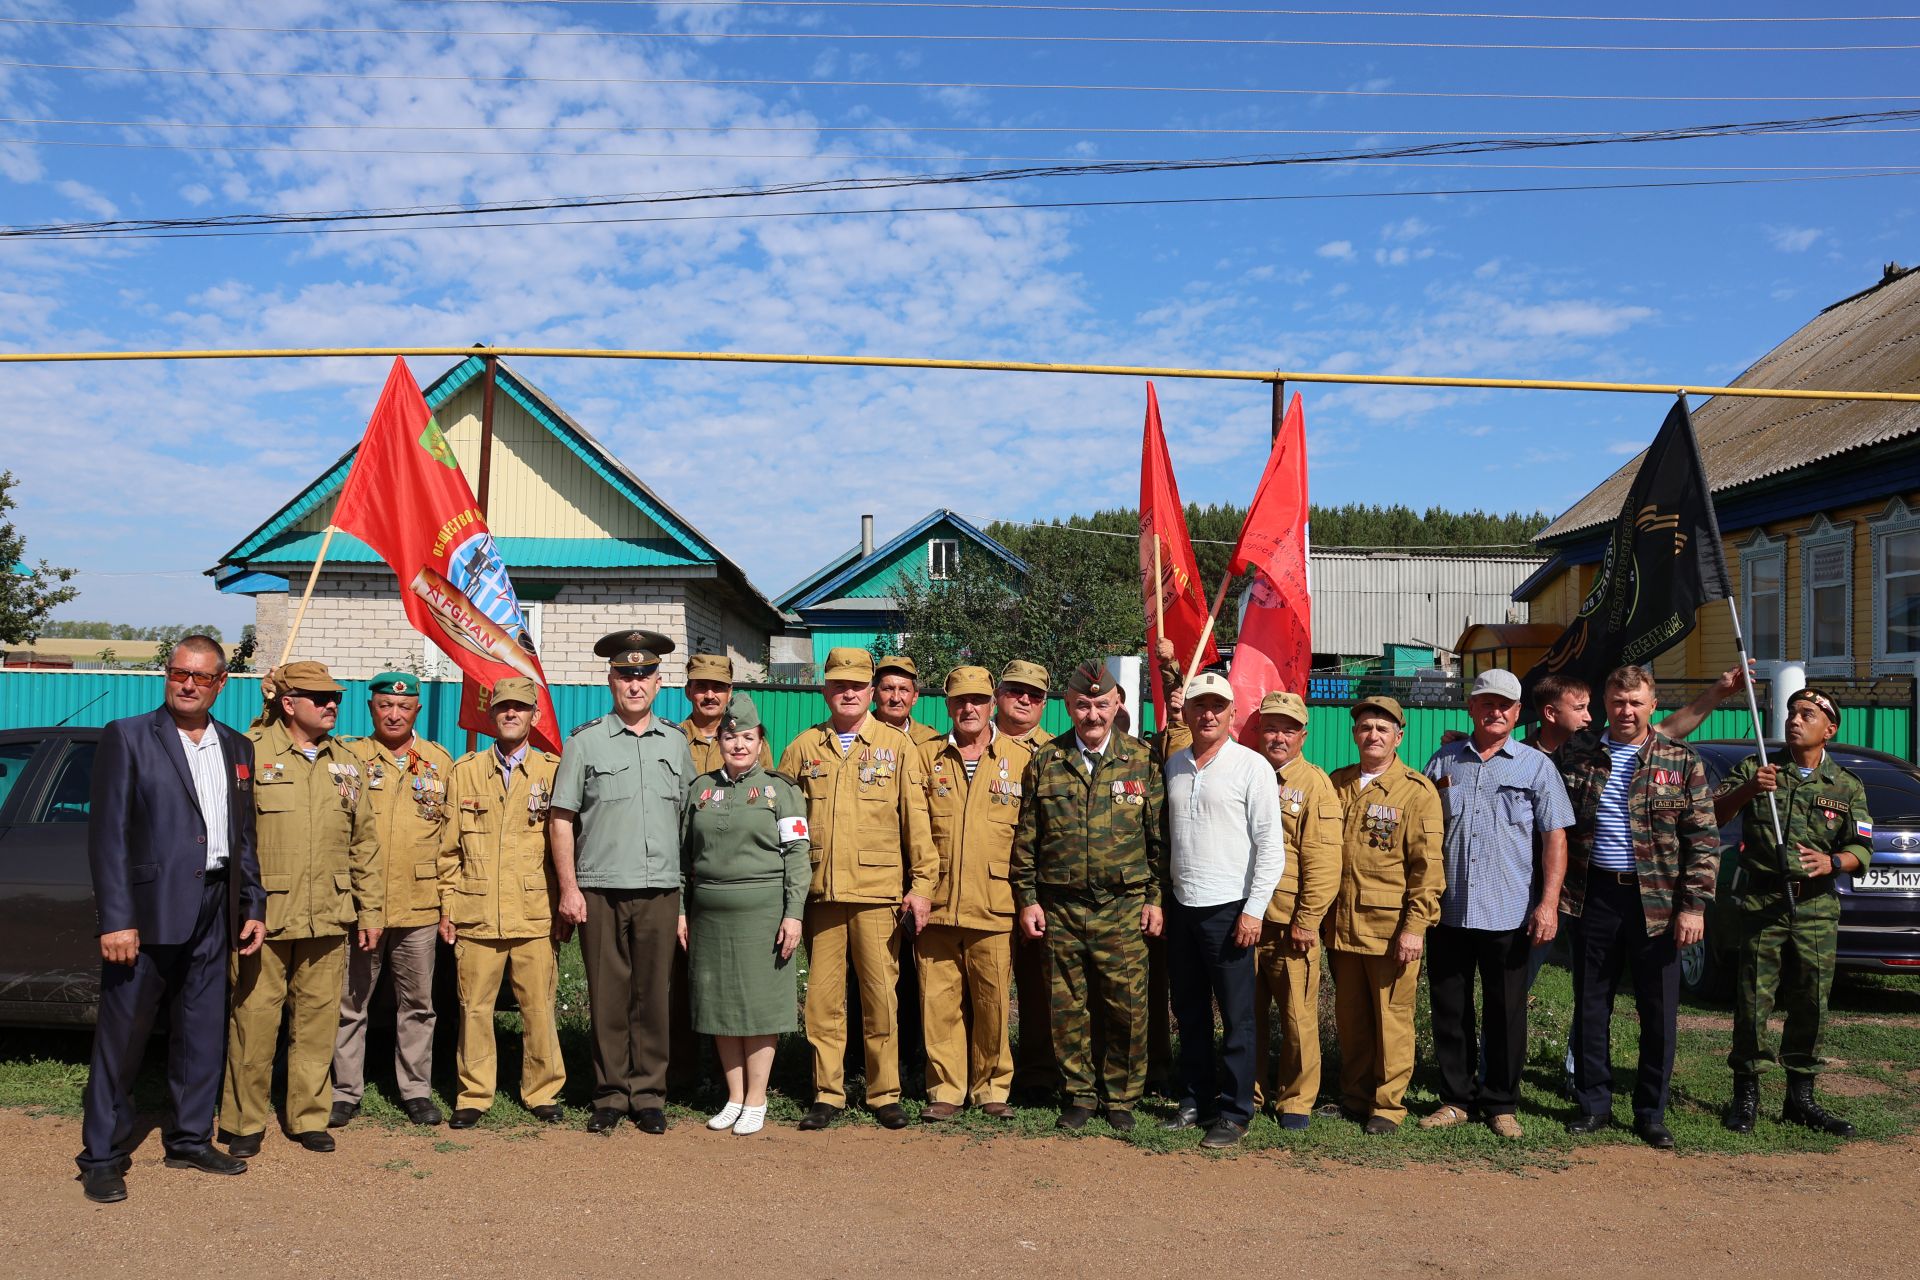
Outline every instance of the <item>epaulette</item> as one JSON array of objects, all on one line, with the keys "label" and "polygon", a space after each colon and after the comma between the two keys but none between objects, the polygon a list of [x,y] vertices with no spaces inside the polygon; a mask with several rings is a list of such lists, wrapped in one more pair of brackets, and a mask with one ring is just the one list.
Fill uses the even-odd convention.
[{"label": "epaulette", "polygon": [[599,722],[603,717],[595,717],[595,718],[576,726],[568,732],[567,738],[570,739],[578,734],[583,730]]},{"label": "epaulette", "polygon": [[487,749],[478,749],[464,753],[453,762],[456,768],[470,760],[477,759],[483,755]]},{"label": "epaulette", "polygon": [[562,758],[560,754],[536,748],[534,749],[539,756],[553,763],[558,764]]}]

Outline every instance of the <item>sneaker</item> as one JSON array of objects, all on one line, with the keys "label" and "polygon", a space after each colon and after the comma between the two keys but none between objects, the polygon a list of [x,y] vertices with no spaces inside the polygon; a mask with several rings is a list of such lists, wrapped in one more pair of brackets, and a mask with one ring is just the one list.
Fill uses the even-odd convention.
[{"label": "sneaker", "polygon": [[746,1136],[759,1132],[764,1126],[767,1107],[763,1104],[758,1106],[750,1107],[743,1106],[739,1108],[738,1118],[732,1126],[732,1131],[735,1136]]},{"label": "sneaker", "polygon": [[1524,1135],[1524,1130],[1513,1114],[1503,1113],[1489,1117],[1487,1123],[1492,1132],[1504,1139],[1521,1139]]},{"label": "sneaker", "polygon": [[1471,1118],[1465,1110],[1451,1104],[1446,1104],[1419,1121],[1419,1127],[1424,1130],[1430,1130],[1446,1128],[1469,1122]]},{"label": "sneaker", "polygon": [[705,1124],[708,1129],[716,1132],[733,1128],[737,1120],[739,1120],[744,1109],[742,1103],[729,1101],[724,1108],[712,1116]]}]

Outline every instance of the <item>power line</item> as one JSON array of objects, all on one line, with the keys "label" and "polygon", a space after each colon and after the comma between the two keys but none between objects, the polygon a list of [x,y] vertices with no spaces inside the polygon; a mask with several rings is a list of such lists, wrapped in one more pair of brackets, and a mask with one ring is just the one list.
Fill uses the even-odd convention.
[{"label": "power line", "polygon": [[[933,0],[752,0],[754,9],[822,8],[1071,13],[1448,19],[1622,23],[1709,24],[1785,24],[1896,22],[1920,20],[1920,15],[1712,16],[1662,16],[1335,9],[1188,7],[957,2],[938,3]],[[485,5],[564,5],[570,7],[735,7],[740,0],[402,0],[407,3]]]},{"label": "power line", "polygon": [[[1392,551],[1437,551],[1533,549],[1533,542],[1492,544],[1380,544],[1314,545],[1310,550],[1317,553]],[[996,523],[1053,532],[1063,532],[1115,538],[1138,542],[1141,535],[1052,522],[982,517],[968,514],[967,519],[982,529]],[[1201,538],[1189,538],[1197,545],[1234,546],[1235,541]]]}]

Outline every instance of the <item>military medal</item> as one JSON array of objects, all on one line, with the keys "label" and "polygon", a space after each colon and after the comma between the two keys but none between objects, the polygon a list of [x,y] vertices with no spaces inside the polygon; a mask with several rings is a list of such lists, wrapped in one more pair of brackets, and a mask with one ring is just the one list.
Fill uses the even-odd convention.
[{"label": "military medal", "polygon": [[385,774],[384,766],[380,762],[376,761],[370,764],[368,779],[368,785],[370,789],[381,789]]}]

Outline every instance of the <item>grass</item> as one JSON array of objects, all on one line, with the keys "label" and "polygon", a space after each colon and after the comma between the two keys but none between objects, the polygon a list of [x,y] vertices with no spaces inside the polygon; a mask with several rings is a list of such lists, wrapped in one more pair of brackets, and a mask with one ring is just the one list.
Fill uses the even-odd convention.
[{"label": "grass", "polygon": [[[1519,1117],[1527,1135],[1518,1141],[1501,1140],[1479,1124],[1425,1132],[1412,1122],[1438,1105],[1424,986],[1418,1006],[1416,1071],[1406,1100],[1413,1117],[1393,1136],[1368,1138],[1348,1121],[1319,1118],[1304,1132],[1282,1131],[1270,1116],[1257,1117],[1240,1147],[1207,1158],[1243,1158],[1249,1153],[1298,1160],[1376,1164],[1415,1161],[1466,1162],[1521,1172],[1562,1165],[1584,1148],[1636,1142],[1626,1128],[1575,1140],[1562,1130],[1576,1109],[1560,1096],[1561,1059],[1572,1006],[1570,974],[1549,964],[1531,995],[1529,1052]],[[1920,1040],[1920,975],[1841,974],[1833,994],[1826,1047],[1831,1066],[1820,1093],[1825,1104],[1854,1123],[1862,1140],[1886,1140],[1920,1128],[1920,1080],[1914,1047]],[[1685,1001],[1668,1120],[1682,1153],[1785,1153],[1833,1151],[1842,1141],[1776,1122],[1784,1083],[1777,1071],[1764,1077],[1762,1119],[1752,1135],[1731,1134],[1718,1121],[1732,1089],[1726,1058],[1731,1012],[1725,1003]],[[0,1105],[39,1115],[78,1116],[87,1072],[89,1031],[0,1031]],[[1198,1150],[1200,1132],[1166,1133],[1156,1122],[1171,1110],[1171,1100],[1149,1098],[1132,1135],[1117,1135],[1097,1118],[1076,1136],[1057,1132],[1055,1108],[1023,1108],[1010,1120],[994,1121],[969,1110],[937,1127],[940,1132],[979,1140],[1006,1133],[1071,1141],[1121,1141],[1146,1152]],[[561,1035],[568,1076],[567,1123],[578,1126],[589,1114],[591,1087],[585,984],[576,944],[562,951],[560,970]],[[501,1089],[479,1127],[516,1140],[536,1138],[543,1128],[516,1100],[520,1063],[517,1013],[498,1014]],[[811,1055],[802,1035],[789,1035],[778,1046],[769,1105],[771,1123],[797,1122],[811,1096]],[[374,1032],[360,1123],[407,1127],[392,1084],[390,1033]],[[669,1114],[685,1125],[701,1120],[725,1100],[716,1078],[696,1088],[670,1090]],[[1613,1041],[1617,1083],[1630,1091],[1637,1027],[1629,995],[1615,1009]],[[442,1109],[450,1111],[454,1092],[454,1019],[442,1017],[436,1046],[435,1091]],[[135,1087],[143,1111],[159,1114],[166,1106],[161,1054],[151,1051]],[[1338,1056],[1330,1016],[1330,985],[1322,992],[1323,1100],[1337,1082]],[[913,1062],[903,1066],[907,1111],[917,1119],[925,1069]],[[449,1156],[469,1149],[432,1129],[433,1152]],[[872,1126],[872,1118],[856,1106],[841,1123]],[[385,1167],[423,1177],[429,1173],[400,1160]],[[1629,1098],[1616,1096],[1615,1116],[1630,1120]],[[935,1133],[930,1127],[908,1131],[909,1138]],[[857,1105],[861,1082],[849,1082]]]}]

